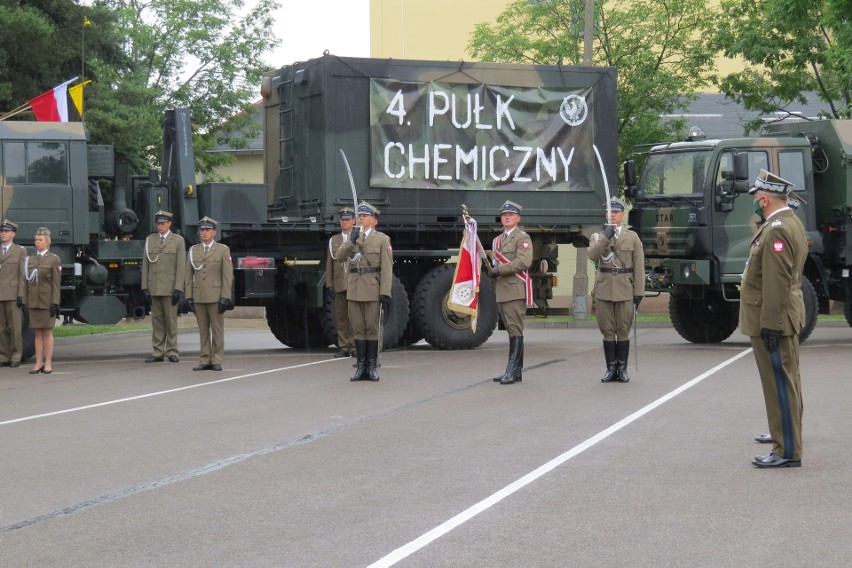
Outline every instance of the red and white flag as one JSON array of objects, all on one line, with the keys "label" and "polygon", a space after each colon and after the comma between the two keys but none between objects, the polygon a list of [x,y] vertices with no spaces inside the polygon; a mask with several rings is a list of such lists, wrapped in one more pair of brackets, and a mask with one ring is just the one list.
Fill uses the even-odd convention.
[{"label": "red and white flag", "polygon": [[77,76],[73,78],[30,100],[29,103],[35,115],[37,121],[69,122],[68,94],[68,85],[78,79]]},{"label": "red and white flag", "polygon": [[480,258],[477,233],[477,223],[472,217],[465,217],[465,228],[459,251],[459,258],[457,263],[452,286],[447,302],[447,307],[454,312],[471,315],[471,329],[475,334],[479,308],[478,298],[480,283]]}]

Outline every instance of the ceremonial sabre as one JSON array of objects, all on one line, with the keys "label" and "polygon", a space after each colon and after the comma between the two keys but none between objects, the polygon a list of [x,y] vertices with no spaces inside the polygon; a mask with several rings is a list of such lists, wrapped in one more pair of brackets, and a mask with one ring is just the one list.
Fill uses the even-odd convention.
[{"label": "ceremonial sabre", "polygon": [[[611,207],[610,203],[611,197],[606,174],[601,156],[597,147],[593,143],[593,149],[600,167],[603,179],[606,197],[606,201],[607,223],[610,223],[611,215]],[[353,186],[353,192],[354,190],[354,184]],[[345,155],[344,158],[345,161]]]},{"label": "ceremonial sabre", "polygon": [[343,150],[339,149],[341,155],[347,172],[351,187],[355,211],[357,212],[358,205],[358,201],[355,183],[351,169],[346,156]]}]

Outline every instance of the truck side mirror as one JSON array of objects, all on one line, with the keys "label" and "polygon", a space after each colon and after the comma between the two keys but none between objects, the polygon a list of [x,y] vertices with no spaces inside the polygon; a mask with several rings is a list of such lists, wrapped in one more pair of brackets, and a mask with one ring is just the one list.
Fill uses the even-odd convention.
[{"label": "truck side mirror", "polygon": [[749,189],[749,181],[748,154],[745,152],[738,152],[733,154],[733,160],[734,170],[733,174],[734,180],[733,189],[734,193],[747,193]]},{"label": "truck side mirror", "polygon": [[637,191],[636,185],[637,181],[636,176],[635,162],[632,160],[628,160],[624,162],[623,167],[625,182],[625,196],[629,198],[635,198]]}]

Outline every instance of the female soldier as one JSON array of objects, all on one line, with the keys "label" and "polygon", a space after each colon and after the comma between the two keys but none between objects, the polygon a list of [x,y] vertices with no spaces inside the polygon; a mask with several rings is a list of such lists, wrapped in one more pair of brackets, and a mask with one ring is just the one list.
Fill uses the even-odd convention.
[{"label": "female soldier", "polygon": [[29,327],[35,331],[35,366],[28,374],[50,374],[52,370],[52,359],[54,343],[53,332],[55,321],[59,314],[60,290],[60,257],[48,251],[51,241],[51,234],[48,228],[41,227],[35,232],[34,243],[36,254],[29,256],[25,262],[25,273],[27,282],[26,301],[29,313]]}]

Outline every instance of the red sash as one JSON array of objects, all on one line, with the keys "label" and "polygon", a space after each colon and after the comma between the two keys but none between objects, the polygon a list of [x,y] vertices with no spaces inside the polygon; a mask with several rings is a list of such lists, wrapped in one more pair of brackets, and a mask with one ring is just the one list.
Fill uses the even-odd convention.
[{"label": "red sash", "polygon": [[[531,307],[535,305],[533,299],[533,294],[532,279],[530,278],[528,270],[526,270],[519,273],[513,274],[525,284],[526,298],[526,305]],[[511,261],[503,254],[500,248],[500,241],[502,234],[494,239],[492,245],[492,249],[494,256],[498,263],[503,265],[510,264]]]}]

